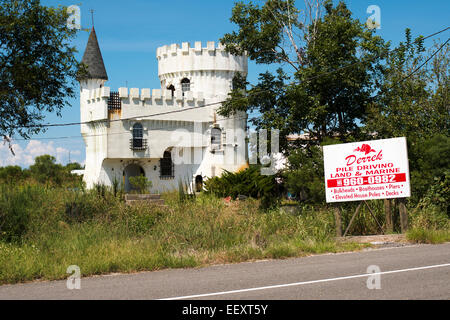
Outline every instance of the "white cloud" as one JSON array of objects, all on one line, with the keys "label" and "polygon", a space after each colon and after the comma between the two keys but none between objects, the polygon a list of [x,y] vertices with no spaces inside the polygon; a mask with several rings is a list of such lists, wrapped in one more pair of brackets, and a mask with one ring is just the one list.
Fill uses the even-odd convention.
[{"label": "white cloud", "polygon": [[[13,142],[12,147],[14,151],[15,155],[12,154],[7,143],[0,143],[0,167],[11,165],[18,165],[23,167],[27,167],[33,164],[36,157],[41,155],[48,154],[55,157],[57,163],[67,163],[69,159],[69,149],[55,146],[53,141],[45,142],[37,140],[30,140],[25,147]],[[71,161],[76,161],[75,157],[82,154],[79,150],[70,150]]]}]

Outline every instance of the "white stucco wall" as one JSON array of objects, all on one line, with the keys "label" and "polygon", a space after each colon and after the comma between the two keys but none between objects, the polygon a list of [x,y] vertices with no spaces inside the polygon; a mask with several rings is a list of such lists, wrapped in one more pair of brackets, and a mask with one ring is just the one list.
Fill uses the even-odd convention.
[{"label": "white stucco wall", "polygon": [[[178,188],[179,179],[193,183],[195,176],[200,175],[205,178],[221,174],[223,170],[235,171],[247,165],[246,139],[237,139],[233,136],[238,133],[244,134],[246,126],[246,113],[240,113],[229,119],[218,116],[216,111],[231,89],[231,81],[236,71],[247,74],[247,57],[235,57],[224,52],[221,46],[217,47],[210,41],[204,49],[197,44],[192,48],[184,43],[180,46],[174,45],[158,48],[157,53],[159,72],[162,88],[118,88],[121,104],[121,110],[108,110],[108,100],[111,90],[103,80],[89,80],[81,83],[80,103],[81,121],[90,123],[80,125],[86,146],[86,166],[84,179],[88,187],[92,187],[96,182],[111,186],[115,178],[123,183],[123,172],[128,164],[135,163],[143,168],[148,179],[152,181],[152,192],[161,192]],[[160,179],[159,160],[166,150],[170,150],[175,164],[175,177],[171,179]],[[138,122],[143,125],[143,137],[147,142],[147,148],[143,150],[131,150],[130,145],[133,125]],[[213,126],[222,130],[221,146],[211,146],[211,130]],[[182,94],[180,80],[187,76],[191,81],[191,90]],[[175,94],[165,88],[168,83],[175,84]],[[189,160],[186,154],[192,154]]]}]

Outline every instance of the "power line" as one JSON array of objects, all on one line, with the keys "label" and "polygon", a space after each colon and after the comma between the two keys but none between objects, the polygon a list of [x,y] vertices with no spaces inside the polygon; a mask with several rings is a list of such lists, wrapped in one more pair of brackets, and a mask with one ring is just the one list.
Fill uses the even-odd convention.
[{"label": "power line", "polygon": [[[22,128],[31,128],[54,127],[58,127],[78,125],[88,124],[102,122],[114,122],[121,121],[134,120],[138,118],[145,118],[176,113],[182,112],[195,109],[202,108],[227,102],[228,100],[221,101],[205,104],[199,106],[163,112],[145,115],[141,115],[127,118],[119,119],[114,119],[112,120],[108,119],[92,121],[76,122],[66,123],[46,124],[22,126],[15,127],[15,129]],[[315,76],[307,78],[303,81],[309,81],[315,79],[324,75],[327,75],[341,70],[357,64],[362,62],[358,60],[357,62],[338,68],[334,70],[323,72]],[[405,78],[402,81],[409,77],[418,70],[424,65],[441,49],[448,43],[448,39],[429,59],[418,68]],[[441,33],[449,29],[450,27],[446,28],[425,37],[422,39],[424,40]],[[269,92],[271,90],[261,90],[257,93],[265,92]],[[396,50],[393,49],[389,51]]]},{"label": "power line", "polygon": [[[364,62],[362,61],[357,61],[353,63],[345,66],[343,66],[333,70],[325,72],[316,76],[305,79],[304,82],[313,80],[320,77],[324,75],[327,75],[344,69],[355,65]],[[446,28],[441,30],[425,37],[421,39],[424,40],[425,40],[436,35],[446,31],[446,30],[450,29],[450,27],[448,27]],[[389,51],[393,51],[396,49],[391,49],[393,50],[387,50]],[[427,62],[429,61],[428,59]]]},{"label": "power line", "polygon": [[428,36],[423,38],[423,40],[425,40],[436,35],[446,31],[446,30],[450,29],[450,27],[448,27],[446,28],[441,30]]},{"label": "power line", "polygon": [[[96,137],[110,135],[126,134],[130,134],[130,131],[124,131],[120,132],[105,133],[99,134],[86,135],[72,136],[49,137],[38,138],[28,139],[19,138],[21,139],[11,139],[14,141],[19,141],[40,140],[56,140],[75,139],[92,137]],[[247,118],[248,117],[228,117],[230,118],[216,120],[216,122],[232,120],[243,120]],[[167,129],[167,125],[163,127],[153,127],[147,130],[148,131],[154,131],[158,130]],[[214,121],[201,121],[203,122],[198,122],[201,123],[210,123]]]},{"label": "power line", "polygon": [[399,81],[402,82],[411,76],[420,69],[432,59],[439,51],[443,49],[443,48],[450,40],[450,38],[448,38],[446,42],[441,45],[429,58],[418,67],[409,74]]},{"label": "power line", "polygon": [[113,122],[130,120],[134,120],[138,118],[145,118],[157,116],[170,114],[182,112],[190,110],[197,109],[213,105],[220,104],[226,102],[226,100],[221,101],[212,103],[204,104],[200,106],[185,108],[179,110],[175,110],[157,113],[144,115],[140,115],[132,117],[127,118],[115,119],[110,119],[94,120],[81,122],[61,123],[51,124],[33,125],[14,127],[17,128],[21,128],[54,127],[58,127],[78,125],[88,124],[102,122]]}]

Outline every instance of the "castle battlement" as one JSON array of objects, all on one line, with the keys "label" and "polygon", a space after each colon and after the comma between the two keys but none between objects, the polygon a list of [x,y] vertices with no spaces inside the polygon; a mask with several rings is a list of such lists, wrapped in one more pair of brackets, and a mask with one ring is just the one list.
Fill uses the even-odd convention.
[{"label": "castle battlement", "polygon": [[175,44],[167,45],[157,48],[156,55],[158,60],[159,76],[170,74],[197,71],[205,71],[209,70],[220,71],[239,72],[247,74],[247,59],[246,55],[240,56],[234,56],[225,51],[225,46],[221,43],[216,43],[213,41],[208,41],[204,47],[200,41],[196,41],[193,47],[188,41],[181,44]]},{"label": "castle battlement", "polygon": [[[227,53],[223,45],[212,41],[207,42],[205,46],[196,41],[193,47],[188,42],[157,48],[157,54],[159,71],[160,89],[121,87],[113,90],[105,85],[108,78],[94,29],[92,29],[82,62],[88,66],[88,75],[80,81],[80,105],[81,133],[86,145],[86,164],[84,172],[84,180],[88,188],[92,188],[95,184],[111,185],[120,180],[126,192],[132,191],[129,178],[143,174],[151,181],[154,192],[174,190],[178,187],[178,181],[188,179],[189,184],[198,188],[204,178],[216,176],[224,170],[237,171],[247,166],[246,142],[230,137],[235,143],[227,143],[227,132],[244,132],[246,127],[246,117],[243,111],[242,116],[229,118],[217,115],[217,110],[232,89],[232,80],[237,71],[247,75],[247,55],[235,56]],[[185,157],[187,162],[178,163],[171,158]],[[191,163],[191,151],[198,151],[198,157],[194,156]],[[225,159],[233,159],[229,163]]]},{"label": "castle battlement", "polygon": [[[203,105],[205,101],[205,97],[203,92],[186,91],[183,96],[182,91],[176,91],[172,94],[171,90],[154,89],[146,88],[131,88],[121,87],[118,89],[119,97],[125,105],[130,104],[134,100],[134,105],[139,102],[151,104],[155,101],[155,104],[168,104],[173,105],[173,102],[195,102],[199,105]],[[103,101],[107,101],[111,95],[111,91],[110,87],[101,87],[103,88],[89,89],[85,89],[85,95],[87,104],[90,105]],[[131,100],[129,103],[128,100]]]},{"label": "castle battlement", "polygon": [[[121,87],[117,91],[113,91],[108,87],[103,87],[98,89],[84,90],[85,99],[81,101],[81,118],[82,122],[102,122],[109,119],[131,119],[129,118],[143,119],[147,116],[152,116],[152,119],[160,121],[202,121],[210,122],[216,120],[216,110],[226,98],[225,96],[218,96],[214,98],[205,98],[204,93],[191,91],[185,92],[183,97],[181,90],[172,95],[172,91],[168,90],[144,88],[131,88]],[[84,125],[81,130],[84,134],[90,130],[88,125]],[[177,112],[185,109],[185,112]]]},{"label": "castle battlement", "polygon": [[202,42],[197,40],[192,48],[190,42],[183,42],[180,47],[180,44],[165,45],[157,48],[156,53],[157,59],[159,60],[166,57],[170,55],[188,55],[193,52],[200,54],[210,52],[218,52],[222,51],[225,52],[225,46],[220,42],[216,44],[214,41],[210,41],[206,42],[206,46],[202,46]]}]

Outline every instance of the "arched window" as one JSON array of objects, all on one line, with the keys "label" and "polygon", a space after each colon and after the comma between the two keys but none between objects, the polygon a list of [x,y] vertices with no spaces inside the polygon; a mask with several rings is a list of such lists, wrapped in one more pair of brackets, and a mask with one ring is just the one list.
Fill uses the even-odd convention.
[{"label": "arched window", "polygon": [[167,179],[174,178],[174,167],[171,156],[171,152],[167,150],[163,153],[163,157],[160,161],[160,178]]},{"label": "arched window", "polygon": [[168,91],[169,89],[172,93],[172,97],[174,97],[175,88],[174,85],[172,85],[172,84],[168,86],[167,89]]},{"label": "arched window", "polygon": [[190,91],[190,80],[188,78],[183,78],[181,81],[181,85],[183,94],[184,96],[184,92]]},{"label": "arched window", "polygon": [[212,128],[211,131],[211,146],[214,148],[220,148],[221,142],[221,137],[222,133],[221,129],[217,128]]},{"label": "arched window", "polygon": [[133,125],[132,132],[132,136],[133,136],[131,144],[131,148],[134,150],[142,150],[146,148],[145,141],[143,138],[143,127],[141,123],[136,123]]}]

